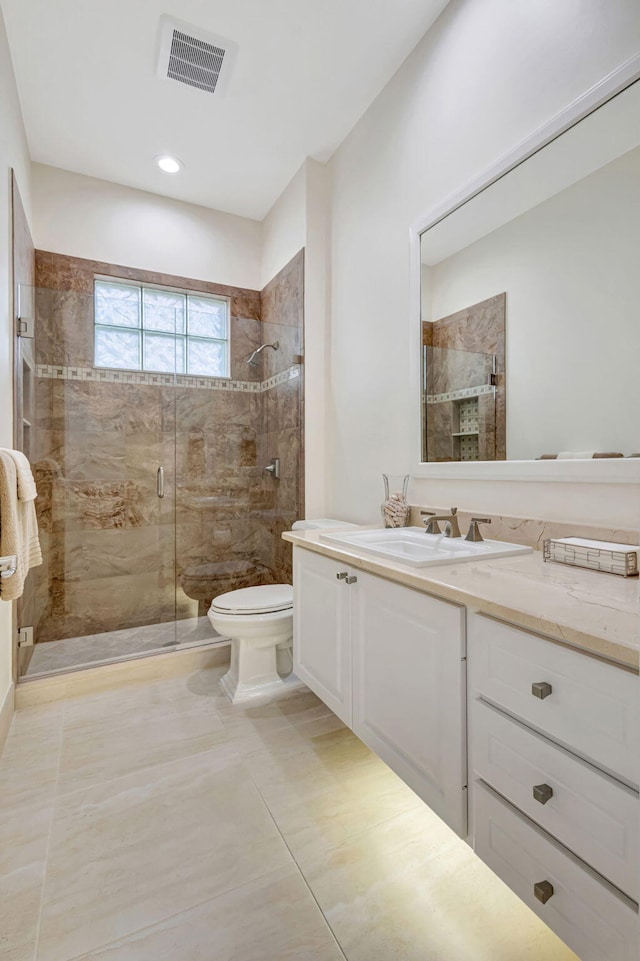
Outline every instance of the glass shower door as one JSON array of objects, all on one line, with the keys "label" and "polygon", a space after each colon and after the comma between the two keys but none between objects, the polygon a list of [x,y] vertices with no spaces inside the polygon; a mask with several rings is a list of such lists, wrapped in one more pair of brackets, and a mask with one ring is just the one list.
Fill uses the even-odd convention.
[{"label": "glass shower door", "polygon": [[94,306],[93,278],[71,277],[49,271],[49,285],[36,290],[36,332],[35,436],[32,440],[32,461],[39,493],[37,505],[44,564],[33,571],[36,579],[34,626],[35,647],[26,676],[74,669],[170,648],[175,645],[175,371],[146,372],[130,368],[140,365],[145,346],[143,332],[120,302]]},{"label": "glass shower door", "polygon": [[257,446],[263,420],[263,396],[260,387],[261,368],[246,364],[252,345],[248,331],[258,336],[259,321],[244,321],[243,338],[230,342],[231,304],[213,297],[190,297],[188,316],[189,333],[227,341],[229,354],[202,354],[199,364],[189,367],[199,373],[177,378],[176,397],[176,547],[177,641],[180,646],[200,645],[217,639],[206,613],[216,595],[268,581],[268,574],[262,559],[267,540],[263,513],[268,477],[257,462]]}]

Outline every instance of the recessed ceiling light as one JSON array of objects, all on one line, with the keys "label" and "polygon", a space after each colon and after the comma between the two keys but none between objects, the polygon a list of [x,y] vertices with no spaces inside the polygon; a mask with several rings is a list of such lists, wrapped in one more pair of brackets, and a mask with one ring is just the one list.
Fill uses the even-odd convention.
[{"label": "recessed ceiling light", "polygon": [[170,155],[161,155],[155,158],[160,169],[167,173],[173,174],[179,172],[182,168],[182,163],[176,158]]}]

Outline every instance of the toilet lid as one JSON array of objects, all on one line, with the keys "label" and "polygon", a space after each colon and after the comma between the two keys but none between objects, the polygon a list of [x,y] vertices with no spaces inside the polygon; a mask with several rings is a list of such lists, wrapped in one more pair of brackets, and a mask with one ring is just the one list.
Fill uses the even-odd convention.
[{"label": "toilet lid", "polygon": [[286,584],[275,584],[246,588],[225,593],[214,598],[211,606],[213,610],[228,614],[246,614],[273,613],[291,608],[293,604],[293,586]]}]

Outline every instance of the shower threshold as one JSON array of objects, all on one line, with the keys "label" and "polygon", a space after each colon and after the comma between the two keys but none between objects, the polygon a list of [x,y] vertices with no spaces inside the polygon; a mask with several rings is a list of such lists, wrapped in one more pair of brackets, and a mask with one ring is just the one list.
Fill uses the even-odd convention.
[{"label": "shower threshold", "polygon": [[228,639],[222,637],[214,631],[207,616],[95,634],[36,644],[28,669],[21,681],[38,677],[54,675],[126,660],[191,648],[228,643]]}]

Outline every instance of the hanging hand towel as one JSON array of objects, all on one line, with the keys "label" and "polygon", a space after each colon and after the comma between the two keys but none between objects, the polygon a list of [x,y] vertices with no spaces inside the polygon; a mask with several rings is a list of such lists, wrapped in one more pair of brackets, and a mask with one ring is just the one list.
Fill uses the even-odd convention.
[{"label": "hanging hand towel", "polygon": [[0,579],[0,599],[7,601],[14,600],[21,596],[29,569],[42,563],[42,556],[39,541],[34,499],[20,500],[18,496],[18,476],[15,462],[12,456],[4,450],[0,450],[0,555],[5,556],[15,555],[17,559],[17,568],[15,573],[9,577]]},{"label": "hanging hand towel", "polygon": [[17,473],[17,487],[19,500],[23,501],[27,501],[35,499],[37,495],[37,491],[30,464],[28,458],[21,451],[9,449],[4,449],[0,448],[0,450],[9,455],[13,460],[15,464]]}]

